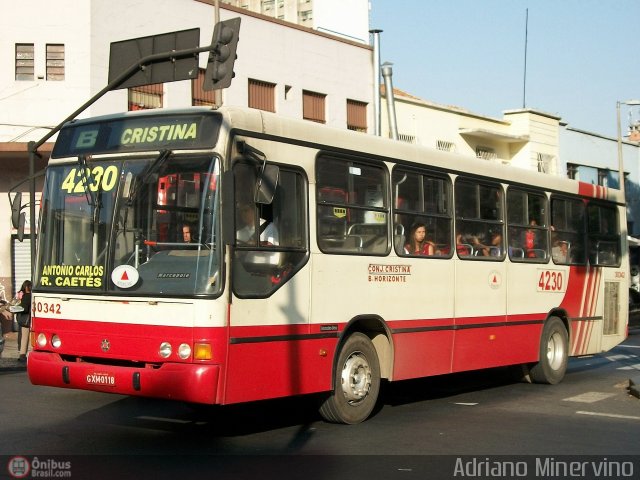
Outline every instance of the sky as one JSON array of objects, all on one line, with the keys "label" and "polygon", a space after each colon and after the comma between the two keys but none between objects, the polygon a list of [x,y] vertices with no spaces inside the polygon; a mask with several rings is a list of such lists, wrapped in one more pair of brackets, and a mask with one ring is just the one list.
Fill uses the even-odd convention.
[{"label": "sky", "polygon": [[[381,62],[393,63],[393,87],[426,100],[464,108],[474,113],[495,118],[502,118],[502,112],[525,107],[558,116],[571,127],[611,137],[617,137],[616,102],[640,99],[640,0],[370,0],[370,27],[384,30],[380,36]],[[635,121],[640,120],[640,106],[621,108],[622,129],[625,133],[630,113]],[[525,78],[525,36],[526,41],[526,83]]]}]

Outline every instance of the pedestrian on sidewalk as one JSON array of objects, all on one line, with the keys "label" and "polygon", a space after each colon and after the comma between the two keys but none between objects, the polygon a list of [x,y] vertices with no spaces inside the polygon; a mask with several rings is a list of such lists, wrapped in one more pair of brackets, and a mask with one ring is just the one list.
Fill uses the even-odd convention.
[{"label": "pedestrian on sidewalk", "polygon": [[32,282],[26,279],[23,283],[18,295],[20,299],[20,305],[23,309],[21,312],[17,313],[17,320],[19,325],[18,340],[19,355],[18,362],[25,362],[28,349],[29,337],[31,322],[31,316],[30,312],[31,304],[31,296]]}]

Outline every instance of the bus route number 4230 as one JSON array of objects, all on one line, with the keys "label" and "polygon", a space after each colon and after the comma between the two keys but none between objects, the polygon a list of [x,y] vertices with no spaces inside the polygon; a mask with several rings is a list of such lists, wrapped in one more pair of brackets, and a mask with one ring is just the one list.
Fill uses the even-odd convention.
[{"label": "bus route number 4230", "polygon": [[564,274],[564,272],[557,270],[539,270],[539,277],[538,281],[537,290],[541,292],[564,292],[566,289]]}]

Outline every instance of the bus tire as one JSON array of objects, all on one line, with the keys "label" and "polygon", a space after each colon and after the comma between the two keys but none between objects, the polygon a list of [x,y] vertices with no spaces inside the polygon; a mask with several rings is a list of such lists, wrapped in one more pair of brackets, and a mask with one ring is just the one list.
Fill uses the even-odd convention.
[{"label": "bus tire", "polygon": [[327,421],[332,423],[355,424],[360,423],[368,418],[376,405],[380,389],[380,370],[378,357],[371,340],[365,335],[356,331],[348,337],[339,353],[332,393],[320,406],[320,414]]},{"label": "bus tire", "polygon": [[540,352],[539,361],[531,367],[530,372],[531,380],[536,383],[553,384],[559,383],[564,377],[567,368],[568,358],[568,333],[562,321],[557,317],[550,317],[544,326],[541,337],[540,344]]}]

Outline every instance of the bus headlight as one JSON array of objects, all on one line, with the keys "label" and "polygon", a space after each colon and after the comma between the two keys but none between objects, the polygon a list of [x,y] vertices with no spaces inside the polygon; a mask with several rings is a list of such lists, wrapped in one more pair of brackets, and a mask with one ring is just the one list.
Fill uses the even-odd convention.
[{"label": "bus headlight", "polygon": [[190,345],[184,343],[179,346],[178,353],[179,358],[185,360],[189,358],[191,354],[191,349]]},{"label": "bus headlight", "polygon": [[51,339],[51,345],[55,348],[60,348],[61,344],[61,340],[59,336],[56,334],[54,334]]},{"label": "bus headlight", "polygon": [[170,343],[168,342],[162,342],[159,349],[158,354],[163,358],[167,358],[171,355],[172,351],[172,347]]},{"label": "bus headlight", "polygon": [[42,348],[43,347],[45,347],[47,343],[47,338],[45,334],[43,333],[39,333],[37,337],[37,345]]}]

